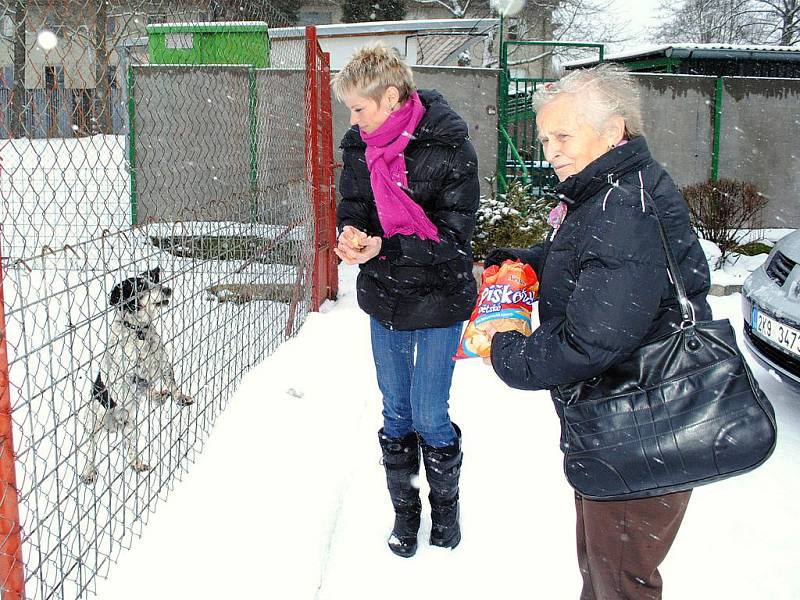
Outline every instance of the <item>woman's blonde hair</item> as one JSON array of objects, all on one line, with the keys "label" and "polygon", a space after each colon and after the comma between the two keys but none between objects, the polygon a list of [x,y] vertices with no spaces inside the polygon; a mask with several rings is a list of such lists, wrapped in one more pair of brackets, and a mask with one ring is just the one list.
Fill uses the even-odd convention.
[{"label": "woman's blonde hair", "polygon": [[332,88],[338,100],[342,101],[344,95],[351,92],[370,98],[380,103],[384,93],[391,85],[399,90],[399,103],[405,102],[416,89],[411,70],[393,49],[389,49],[379,42],[374,44],[363,46],[357,49],[345,67],[333,77]]},{"label": "woman's blonde hair", "polygon": [[571,94],[576,98],[575,107],[599,133],[605,122],[612,116],[622,117],[625,123],[625,140],[644,135],[639,87],[631,74],[619,65],[605,63],[589,69],[574,70],[556,82],[548,83],[535,93],[533,99],[534,109],[538,111],[562,94]]}]

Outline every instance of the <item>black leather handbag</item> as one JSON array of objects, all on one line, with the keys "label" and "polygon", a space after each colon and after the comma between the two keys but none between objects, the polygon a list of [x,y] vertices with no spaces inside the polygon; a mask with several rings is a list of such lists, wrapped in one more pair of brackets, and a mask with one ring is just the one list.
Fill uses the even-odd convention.
[{"label": "black leather handbag", "polygon": [[682,322],[674,333],[642,346],[623,362],[589,380],[557,387],[554,391],[555,400],[561,403],[562,435],[565,448],[564,468],[568,481],[581,496],[591,500],[623,500],[650,497],[689,489],[750,471],[766,461],[776,447],[777,433],[774,409],[754,379],[737,346],[733,329],[728,319],[694,323],[682,279],[665,232],[659,220],[661,239],[681,310]]}]

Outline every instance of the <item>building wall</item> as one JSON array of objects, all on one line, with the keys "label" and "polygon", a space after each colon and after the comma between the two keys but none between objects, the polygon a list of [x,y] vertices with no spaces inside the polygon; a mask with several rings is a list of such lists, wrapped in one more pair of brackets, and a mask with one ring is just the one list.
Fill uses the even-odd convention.
[{"label": "building wall", "polygon": [[636,73],[634,75],[641,87],[645,135],[653,155],[673,177],[678,187],[710,179],[711,167],[715,79],[710,77]]},{"label": "building wall", "polygon": [[[249,215],[251,159],[249,151],[250,130],[248,100],[248,69],[240,67],[211,67],[200,69],[177,67],[142,66],[135,69],[135,132],[136,200],[138,208],[138,222],[167,220],[200,221],[231,220],[247,221]],[[210,104],[215,108],[213,119],[208,118]]]},{"label": "building wall", "polygon": [[309,25],[320,25],[337,23],[341,22],[342,11],[340,6],[331,3],[317,2],[305,2],[297,11],[297,24],[302,26]]},{"label": "building wall", "polygon": [[[498,71],[490,69],[448,67],[435,67],[415,66],[413,70],[417,86],[422,89],[431,88],[438,90],[447,100],[450,105],[464,118],[468,125],[470,137],[478,156],[478,166],[482,194],[486,195],[490,194],[490,185],[485,179],[492,177],[496,169],[497,135],[497,85]],[[343,104],[333,97],[334,154],[335,160],[340,163],[341,155],[338,144],[349,127],[349,112]]]},{"label": "building wall", "polygon": [[[323,51],[330,54],[331,69],[337,71],[343,68],[356,49],[364,45],[380,42],[389,47],[394,48],[409,65],[421,64],[433,64],[425,55],[419,44],[426,40],[430,44],[430,38],[439,33],[442,39],[449,39],[456,36],[445,35],[440,32],[430,32],[410,27],[406,30],[394,32],[372,31],[351,35],[331,35],[327,32],[318,30],[318,41]],[[270,31],[270,54],[271,66],[277,68],[303,68],[304,52],[297,49],[304,47],[305,39],[299,29],[288,32],[281,29]],[[458,51],[462,45],[469,48],[471,66],[479,67],[482,63],[486,35],[464,31],[457,32],[470,35],[458,36],[459,44],[453,46],[452,51],[444,53],[448,58],[447,66],[456,66]],[[434,62],[438,66],[445,66],[438,62]],[[437,58],[443,58],[437,54]]]},{"label": "building wall", "polygon": [[800,79],[725,78],[722,105],[722,126],[719,177],[751,180],[769,200],[764,213],[764,225],[772,227],[800,227],[800,152],[797,147],[800,136]]},{"label": "building wall", "polygon": [[[95,62],[90,39],[94,35],[93,26],[88,26],[89,20],[80,11],[62,14],[55,13],[52,8],[29,6],[26,39],[27,58],[25,76],[25,85],[27,89],[44,88],[46,83],[45,74],[46,67],[56,67],[61,72],[59,87],[71,89],[86,89],[95,87]],[[0,36],[0,66],[8,75],[4,77],[6,87],[11,87],[11,78],[13,59],[13,41],[12,37]],[[46,29],[54,32],[59,40],[57,46],[50,50],[44,50],[37,43],[38,33]],[[116,65],[116,54],[112,52],[110,56],[110,65]]]},{"label": "building wall", "polygon": [[[94,2],[40,2],[29,0],[26,23],[26,42],[27,54],[25,84],[28,89],[45,88],[45,67],[58,67],[62,79],[57,86],[63,89],[93,89],[95,85],[95,55],[92,44],[95,34],[95,20],[96,8]],[[161,0],[140,0],[127,3],[114,3],[109,6],[109,18],[106,24],[106,37],[110,67],[116,67],[119,63],[118,49],[126,41],[146,35],[145,27],[148,22],[208,20],[202,0],[182,0],[170,2],[168,6]],[[13,62],[13,38],[6,35],[0,22],[0,71],[3,75],[2,85],[11,87],[10,75]],[[58,44],[54,49],[45,51],[37,43],[37,35],[45,28],[57,34]],[[124,74],[118,72],[116,76],[118,84]]]},{"label": "building wall", "polygon": [[[797,150],[797,142],[800,138],[800,79],[782,79],[725,77],[722,101],[718,177],[752,182],[769,201],[762,215],[764,227],[788,228],[800,227],[800,154]],[[711,178],[713,131],[716,77],[635,73],[642,88],[645,132],[653,156],[663,164],[678,186],[707,181]]]},{"label": "building wall", "polygon": [[[135,180],[138,222],[143,223],[152,218],[157,221],[249,221],[253,216],[261,223],[296,223],[308,211],[305,174],[305,131],[303,120],[305,72],[301,70],[260,69],[256,71],[255,90],[257,100],[255,124],[250,121],[248,71],[246,67],[211,66],[200,69],[190,67],[145,65],[135,67]],[[216,109],[209,113],[209,105]]]}]

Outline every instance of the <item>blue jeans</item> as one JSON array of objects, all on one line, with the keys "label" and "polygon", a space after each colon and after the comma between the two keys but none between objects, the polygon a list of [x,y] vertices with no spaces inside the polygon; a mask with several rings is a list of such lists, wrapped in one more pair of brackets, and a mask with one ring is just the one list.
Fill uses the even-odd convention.
[{"label": "blue jeans", "polygon": [[429,446],[444,447],[457,439],[449,417],[448,406],[451,382],[455,362],[452,358],[457,349],[462,330],[462,323],[445,328],[433,328],[405,331],[393,331],[384,327],[375,318],[370,318],[372,348],[378,384],[383,396],[384,433],[389,437],[400,438],[415,430]]}]

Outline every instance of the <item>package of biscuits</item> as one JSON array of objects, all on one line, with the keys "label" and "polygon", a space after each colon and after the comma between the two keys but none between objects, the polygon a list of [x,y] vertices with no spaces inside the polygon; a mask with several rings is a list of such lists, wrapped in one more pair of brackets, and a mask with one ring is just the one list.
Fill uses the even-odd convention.
[{"label": "package of biscuits", "polygon": [[488,323],[497,331],[519,331],[527,336],[531,334],[531,312],[533,303],[537,300],[539,286],[538,279],[532,267],[520,261],[507,260],[501,265],[494,265],[486,269],[483,274],[477,302],[463,335],[454,359],[458,359],[490,356],[491,340],[482,328]]}]

